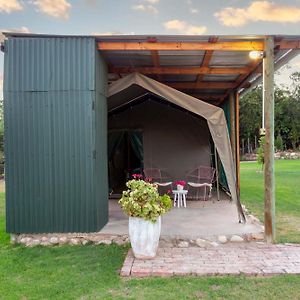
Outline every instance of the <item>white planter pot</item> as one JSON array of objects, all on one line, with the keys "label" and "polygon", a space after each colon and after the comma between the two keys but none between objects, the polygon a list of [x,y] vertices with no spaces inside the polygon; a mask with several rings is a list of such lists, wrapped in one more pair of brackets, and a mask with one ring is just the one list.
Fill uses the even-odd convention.
[{"label": "white planter pot", "polygon": [[161,230],[161,218],[160,215],[155,223],[150,221],[135,217],[129,217],[129,236],[133,252],[135,257],[139,259],[150,259],[155,257],[157,251]]},{"label": "white planter pot", "polygon": [[181,185],[177,185],[177,190],[181,191],[181,189],[182,191],[184,187]]}]

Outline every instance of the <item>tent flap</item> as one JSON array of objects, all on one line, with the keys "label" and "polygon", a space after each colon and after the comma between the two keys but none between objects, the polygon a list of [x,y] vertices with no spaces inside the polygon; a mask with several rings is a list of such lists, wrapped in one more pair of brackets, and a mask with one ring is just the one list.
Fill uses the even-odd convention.
[{"label": "tent flap", "polygon": [[236,179],[236,169],[233,159],[230,140],[225,115],[223,109],[205,102],[165,85],[150,78],[138,73],[133,73],[110,84],[108,91],[108,105],[110,109],[114,108],[122,103],[130,102],[134,98],[138,97],[147,91],[163,98],[168,101],[202,117],[207,120],[208,126],[220,158],[223,165],[232,199],[237,204],[238,216],[240,221],[246,221],[237,190]]}]

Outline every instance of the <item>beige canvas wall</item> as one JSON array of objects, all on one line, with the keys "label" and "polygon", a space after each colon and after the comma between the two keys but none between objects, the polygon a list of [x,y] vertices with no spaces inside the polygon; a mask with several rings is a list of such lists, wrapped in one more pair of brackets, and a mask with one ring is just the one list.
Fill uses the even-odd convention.
[{"label": "beige canvas wall", "polygon": [[133,105],[124,111],[115,114],[109,117],[108,126],[109,130],[116,129],[138,129],[143,131],[144,157],[144,167],[155,167],[163,169],[169,173],[173,179],[184,179],[187,172],[200,165],[206,166],[210,166],[211,162],[209,139],[209,131],[206,120],[201,117],[198,117],[169,105],[151,100],[137,105]]}]

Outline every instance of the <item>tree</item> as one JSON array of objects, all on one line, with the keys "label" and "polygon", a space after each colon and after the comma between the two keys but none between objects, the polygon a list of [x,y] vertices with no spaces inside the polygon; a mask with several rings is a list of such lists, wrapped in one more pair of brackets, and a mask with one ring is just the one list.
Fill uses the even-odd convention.
[{"label": "tree", "polygon": [[275,145],[276,152],[277,151],[282,151],[284,149],[283,146],[283,141],[281,136],[280,134],[278,135],[277,136],[274,143]]},{"label": "tree", "polygon": [[[291,75],[292,84],[289,88],[276,86],[274,91],[275,105],[275,110],[274,114],[275,118],[275,136],[282,139],[282,149],[294,149],[298,147],[300,143],[300,72],[296,72]],[[258,86],[241,97],[240,106],[240,132],[241,140],[247,140],[249,137],[252,142],[259,135],[259,128],[262,127],[261,121],[262,117],[262,87]],[[279,145],[281,148],[281,141],[279,140]]]},{"label": "tree", "polygon": [[259,163],[262,165],[262,170],[264,169],[265,157],[265,136],[262,136],[259,141],[259,146],[257,154],[258,154],[257,161]]}]

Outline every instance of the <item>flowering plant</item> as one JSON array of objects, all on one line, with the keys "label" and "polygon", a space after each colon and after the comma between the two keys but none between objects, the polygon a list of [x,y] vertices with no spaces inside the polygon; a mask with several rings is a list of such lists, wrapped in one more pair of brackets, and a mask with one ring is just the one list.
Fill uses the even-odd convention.
[{"label": "flowering plant", "polygon": [[132,174],[132,177],[135,179],[139,179],[137,180],[142,179],[143,179],[143,175],[141,174]]},{"label": "flowering plant", "polygon": [[122,198],[118,201],[124,212],[129,216],[134,217],[138,217],[155,222],[159,216],[165,213],[172,208],[172,203],[171,198],[167,195],[160,196],[157,190],[157,186],[143,180],[131,180],[126,183],[128,189],[122,193]]},{"label": "flowering plant", "polygon": [[182,180],[177,180],[179,181],[175,181],[174,184],[175,185],[180,185],[184,187],[186,185],[186,181]]}]

